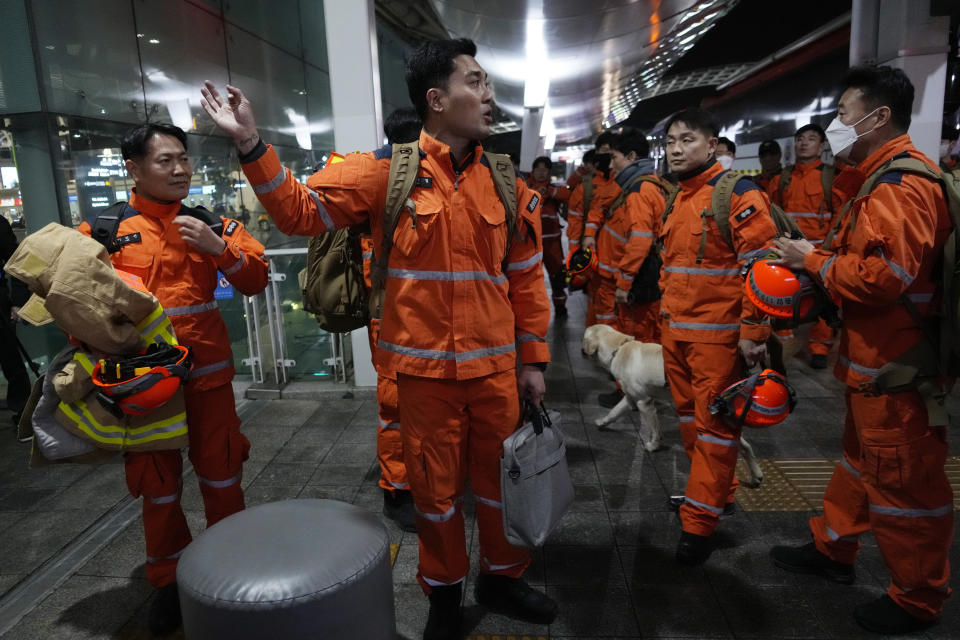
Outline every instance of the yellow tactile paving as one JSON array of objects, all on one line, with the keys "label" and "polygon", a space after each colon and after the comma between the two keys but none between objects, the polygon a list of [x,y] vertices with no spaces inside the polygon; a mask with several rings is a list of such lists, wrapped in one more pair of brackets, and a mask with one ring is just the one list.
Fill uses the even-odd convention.
[{"label": "yellow tactile paving", "polygon": [[[758,462],[764,474],[764,481],[758,489],[749,489],[744,486],[737,492],[737,503],[746,511],[797,511],[818,510],[822,508],[822,498],[839,459],[759,459]],[[954,492],[954,503],[956,508],[960,509],[960,457],[954,456],[947,459],[945,466],[946,472]],[[738,461],[738,475],[745,478],[748,474],[743,462]]]},{"label": "yellow tactile paving", "polygon": [[390,544],[390,557],[391,565],[392,567],[395,563],[399,548],[399,544]]}]

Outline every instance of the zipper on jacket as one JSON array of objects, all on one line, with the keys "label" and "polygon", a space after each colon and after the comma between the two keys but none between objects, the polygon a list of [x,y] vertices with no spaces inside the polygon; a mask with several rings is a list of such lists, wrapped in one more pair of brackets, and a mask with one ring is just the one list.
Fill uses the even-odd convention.
[{"label": "zipper on jacket", "polygon": [[454,188],[456,192],[458,189],[459,177],[461,176],[461,172],[455,170],[455,177]]}]

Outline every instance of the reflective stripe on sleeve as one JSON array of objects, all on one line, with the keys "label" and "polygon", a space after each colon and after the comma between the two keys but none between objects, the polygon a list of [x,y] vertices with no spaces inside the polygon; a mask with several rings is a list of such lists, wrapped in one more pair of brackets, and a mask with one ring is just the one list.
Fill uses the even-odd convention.
[{"label": "reflective stripe on sleeve", "polygon": [[362,259],[365,260],[371,260],[373,256],[373,251],[367,251],[362,254]]},{"label": "reflective stripe on sleeve", "polygon": [[222,270],[222,273],[227,276],[232,275],[241,269],[241,268],[245,262],[245,256],[241,249],[240,252],[240,256],[233,265],[227,268]]},{"label": "reflective stripe on sleeve", "polygon": [[622,243],[626,242],[627,239],[614,231],[613,231],[609,225],[605,225],[601,231],[601,233],[607,233],[611,235]]},{"label": "reflective stripe on sleeve", "polygon": [[580,218],[584,217],[582,213],[577,211],[569,210],[568,212],[568,216],[571,216]]},{"label": "reflective stripe on sleeve", "polygon": [[327,230],[334,230],[336,226],[333,221],[322,202],[319,195],[314,190],[309,190],[310,195],[316,206],[319,215]]},{"label": "reflective stripe on sleeve", "polygon": [[836,258],[836,255],[831,255],[825,262],[820,269],[818,273],[821,281],[825,281],[825,277],[826,273],[830,266]]},{"label": "reflective stripe on sleeve", "polygon": [[609,272],[615,274],[619,271],[616,267],[611,266],[601,262],[599,262],[597,266],[601,269]]},{"label": "reflective stripe on sleeve", "polygon": [[876,250],[893,273],[903,282],[908,286],[912,284],[915,278],[911,275],[900,265],[887,258],[881,248]]},{"label": "reflective stripe on sleeve", "polygon": [[254,185],[252,186],[254,193],[261,195],[266,194],[271,192],[283,184],[286,178],[286,168],[281,167],[280,171],[273,179],[266,183],[259,185]]},{"label": "reflective stripe on sleeve", "polygon": [[192,369],[187,379],[194,379],[226,368],[232,365],[232,360],[226,359],[205,366]]},{"label": "reflective stripe on sleeve", "polygon": [[517,262],[508,263],[505,271],[516,271],[525,270],[535,265],[541,261],[542,257],[542,252],[538,252],[529,258],[525,260]]}]

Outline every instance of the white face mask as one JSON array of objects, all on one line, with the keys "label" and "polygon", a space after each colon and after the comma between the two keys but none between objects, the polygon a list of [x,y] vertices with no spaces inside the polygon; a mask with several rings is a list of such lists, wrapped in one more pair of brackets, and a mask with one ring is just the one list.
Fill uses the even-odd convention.
[{"label": "white face mask", "polygon": [[732,166],[734,159],[731,155],[721,155],[720,156],[716,156],[716,160],[721,166],[724,170],[729,170]]},{"label": "white face mask", "polygon": [[847,149],[856,142],[858,138],[871,132],[873,130],[858,135],[855,129],[856,126],[875,113],[879,107],[856,122],[850,125],[844,124],[838,117],[833,120],[828,127],[825,132],[828,141],[832,152],[835,156],[840,156],[842,151]]}]

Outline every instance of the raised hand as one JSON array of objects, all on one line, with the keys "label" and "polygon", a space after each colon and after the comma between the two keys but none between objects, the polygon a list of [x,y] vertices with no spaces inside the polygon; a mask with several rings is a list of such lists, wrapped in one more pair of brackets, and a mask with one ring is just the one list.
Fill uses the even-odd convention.
[{"label": "raised hand", "polygon": [[226,85],[228,99],[225,102],[212,82],[206,81],[201,89],[202,98],[201,105],[210,116],[220,129],[232,137],[241,153],[246,153],[253,149],[257,144],[259,137],[251,104],[244,95],[241,90],[230,85]]}]

